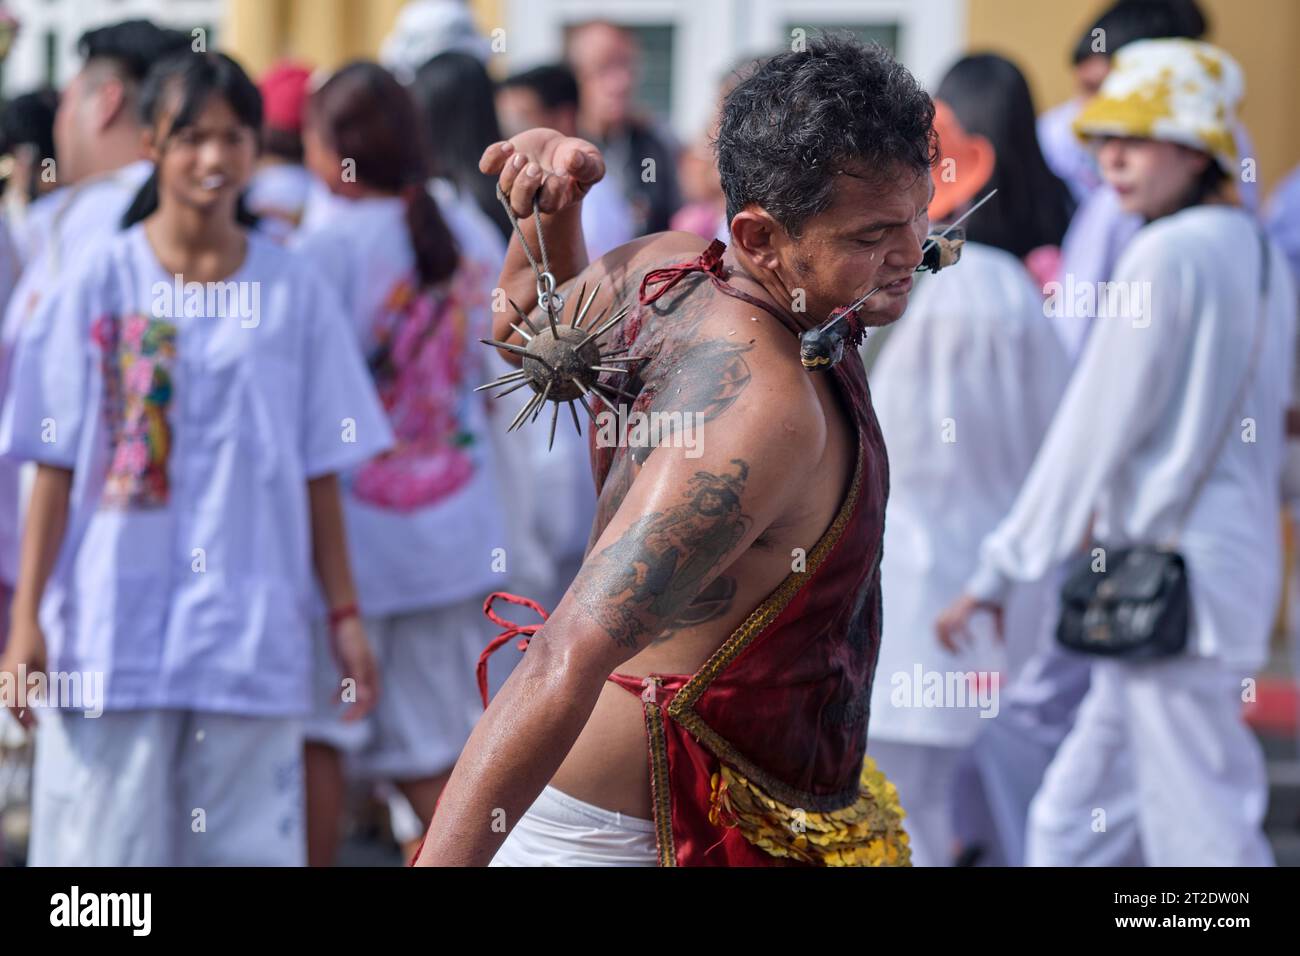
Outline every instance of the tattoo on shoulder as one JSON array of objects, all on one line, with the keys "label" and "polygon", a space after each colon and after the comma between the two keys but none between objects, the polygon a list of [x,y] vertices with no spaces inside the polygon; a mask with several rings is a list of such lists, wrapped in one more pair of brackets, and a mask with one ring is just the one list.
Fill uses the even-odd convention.
[{"label": "tattoo on shoulder", "polygon": [[695,472],[683,494],[684,501],[662,512],[645,515],[628,528],[619,539],[599,553],[590,555],[571,586],[579,606],[602,626],[617,645],[635,649],[666,631],[715,616],[729,605],[735,582],[707,587],[698,604],[692,603],[704,581],[713,575],[753,523],[741,511],[740,499],[750,469],[746,461],[732,458],[730,473]]}]

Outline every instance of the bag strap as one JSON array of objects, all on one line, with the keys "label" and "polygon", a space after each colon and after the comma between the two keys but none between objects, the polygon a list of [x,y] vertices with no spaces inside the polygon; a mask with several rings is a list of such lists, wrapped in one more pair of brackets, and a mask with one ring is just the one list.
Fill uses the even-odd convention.
[{"label": "bag strap", "polygon": [[1236,416],[1244,405],[1248,389],[1254,380],[1262,347],[1267,311],[1267,296],[1269,285],[1271,252],[1267,237],[1262,227],[1256,224],[1260,253],[1259,305],[1254,340],[1248,368],[1231,405],[1224,427],[1219,435],[1212,452],[1186,499],[1170,538],[1171,545],[1178,540],[1195,504],[1204,488],[1229,436],[1234,428]]}]

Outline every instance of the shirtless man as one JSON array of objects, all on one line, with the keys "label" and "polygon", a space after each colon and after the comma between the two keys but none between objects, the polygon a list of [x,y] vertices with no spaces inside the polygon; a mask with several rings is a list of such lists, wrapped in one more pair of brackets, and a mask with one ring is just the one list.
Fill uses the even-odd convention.
[{"label": "shirtless man", "polygon": [[[875,286],[884,286],[857,314],[863,326],[885,325],[902,315],[929,226],[932,104],[908,73],[884,52],[828,37],[763,63],[726,101],[717,142],[733,242],[709,275],[659,276],[639,295],[646,272],[702,256],[704,241],[683,233],[652,234],[587,265],[580,227],[580,198],[605,172],[600,153],[585,141],[538,128],[487,149],[480,168],[498,180],[534,249],[533,197],[538,197],[551,266],[569,299],[601,282],[593,310],[634,307],[619,336],[643,362],[617,386],[636,395],[635,411],[703,413],[697,448],[596,448],[599,505],[588,557],[574,582],[474,731],[450,779],[416,863],[428,865],[579,862],[645,864],[819,862],[795,836],[785,852],[759,846],[774,821],[761,819],[744,788],[757,781],[799,820],[837,809],[837,819],[875,814],[870,796],[859,784],[866,730],[865,707],[879,636],[879,537],[887,489],[887,468],[860,361],[852,347],[834,373],[811,374],[800,365],[797,334]],[[525,311],[536,306],[535,278],[515,237],[500,284]],[[867,849],[836,833],[837,861],[865,859]],[[510,315],[497,315],[496,337],[511,340]],[[567,823],[586,834],[564,847]]]}]

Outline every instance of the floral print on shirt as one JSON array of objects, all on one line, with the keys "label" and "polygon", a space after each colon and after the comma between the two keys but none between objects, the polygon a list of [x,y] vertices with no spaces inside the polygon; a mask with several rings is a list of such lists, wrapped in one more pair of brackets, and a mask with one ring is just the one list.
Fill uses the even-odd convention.
[{"label": "floral print on shirt", "polygon": [[176,355],[176,324],[135,313],[124,317],[102,316],[92,324],[92,337],[100,350],[104,391],[103,408],[109,436],[110,455],[108,472],[101,502],[106,507],[142,509],[167,506],[169,499],[168,462],[173,435],[167,416],[173,393],[173,373]]},{"label": "floral print on shirt", "polygon": [[396,441],[395,448],[360,467],[352,483],[352,491],[359,500],[378,507],[406,511],[427,507],[453,494],[469,481],[475,469],[470,450],[475,438],[461,424],[460,407],[465,400],[467,318],[464,299],[457,286],[443,294],[417,291],[409,279],[395,285],[371,327],[376,345],[368,359],[380,399],[389,417]]}]

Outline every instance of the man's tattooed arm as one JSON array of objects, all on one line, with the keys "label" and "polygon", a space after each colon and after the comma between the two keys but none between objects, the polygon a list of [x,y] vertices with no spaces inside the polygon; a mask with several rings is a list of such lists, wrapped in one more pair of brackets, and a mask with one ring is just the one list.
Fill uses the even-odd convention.
[{"label": "man's tattooed arm", "polygon": [[612,544],[587,559],[572,586],[571,593],[587,614],[597,620],[617,646],[638,649],[688,612],[693,600],[718,572],[722,564],[753,524],[742,511],[740,501],[750,467],[742,459],[731,459],[731,471],[720,474],[699,470],[690,480],[679,504],[638,519]]}]

